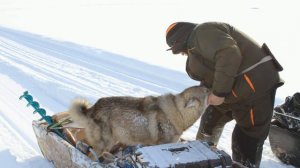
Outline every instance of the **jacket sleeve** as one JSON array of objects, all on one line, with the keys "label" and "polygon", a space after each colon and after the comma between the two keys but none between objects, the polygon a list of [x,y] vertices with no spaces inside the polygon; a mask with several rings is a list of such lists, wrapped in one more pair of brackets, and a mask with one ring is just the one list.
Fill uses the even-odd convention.
[{"label": "jacket sleeve", "polygon": [[234,83],[234,79],[237,73],[241,63],[242,58],[241,53],[237,45],[235,40],[231,37],[229,33],[223,30],[215,28],[210,28],[208,29],[200,30],[198,35],[198,44],[202,53],[204,58],[214,63],[215,67],[215,71],[214,75],[213,80],[212,90],[215,95],[220,97],[224,97],[230,93],[232,89]]},{"label": "jacket sleeve", "polygon": [[220,97],[224,97],[230,93],[231,93],[232,88],[234,83],[234,80],[241,62],[241,55],[239,49],[236,45],[233,45],[226,48],[216,51],[215,60],[215,71],[213,85],[213,93],[218,96]]}]

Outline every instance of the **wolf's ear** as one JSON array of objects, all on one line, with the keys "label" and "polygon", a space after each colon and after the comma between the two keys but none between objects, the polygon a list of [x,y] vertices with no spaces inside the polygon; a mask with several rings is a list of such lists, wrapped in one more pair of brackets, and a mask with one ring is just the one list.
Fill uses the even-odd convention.
[{"label": "wolf's ear", "polygon": [[194,98],[193,98],[189,100],[188,101],[185,105],[184,108],[189,108],[197,106],[197,104],[199,104],[198,100]]}]

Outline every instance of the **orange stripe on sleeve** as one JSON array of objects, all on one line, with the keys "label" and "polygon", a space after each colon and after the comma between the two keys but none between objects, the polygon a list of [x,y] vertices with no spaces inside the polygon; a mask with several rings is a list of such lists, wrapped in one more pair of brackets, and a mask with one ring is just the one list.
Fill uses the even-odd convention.
[{"label": "orange stripe on sleeve", "polygon": [[254,113],[252,108],[251,107],[250,113],[250,117],[252,125],[253,127],[255,123],[254,120]]},{"label": "orange stripe on sleeve", "polygon": [[243,74],[244,78],[250,87],[253,91],[254,93],[256,91],[254,86],[252,82],[249,77],[245,74],[244,75]]}]

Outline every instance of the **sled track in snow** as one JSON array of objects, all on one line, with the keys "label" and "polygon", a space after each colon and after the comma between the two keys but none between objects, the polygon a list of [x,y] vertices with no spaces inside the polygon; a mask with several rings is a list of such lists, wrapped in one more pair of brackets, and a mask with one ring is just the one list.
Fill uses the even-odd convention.
[{"label": "sled track in snow", "polygon": [[[89,95],[95,95],[95,97],[101,97],[101,96],[114,94],[115,95],[120,95],[124,89],[127,91],[132,89],[133,95],[136,90],[133,86],[129,84],[110,77],[78,65],[70,63],[64,60],[59,59],[32,49],[14,42],[14,41],[0,37],[0,50],[1,52],[0,59],[25,72],[41,80],[52,82],[56,83],[67,88],[75,89],[79,93],[84,92]],[[105,89],[100,88],[109,88],[109,90]]]},{"label": "sled track in snow", "polygon": [[[37,66],[33,61],[28,61],[28,59],[33,59],[40,58],[36,60],[46,61],[48,66],[50,68],[57,67],[61,74],[55,74],[59,75],[71,72],[63,68],[64,66],[74,68],[73,64],[79,68],[85,67],[72,76],[73,80],[69,82],[77,82],[79,76],[87,74],[86,78],[79,77],[83,80],[90,79],[88,75],[96,75],[94,81],[87,81],[87,83],[102,82],[99,88],[101,88],[109,85],[110,89],[114,88],[116,93],[120,95],[124,89],[127,95],[129,90],[133,88],[132,93],[134,96],[137,91],[141,92],[145,92],[145,88],[149,88],[153,91],[146,91],[147,94],[155,92],[158,93],[169,91],[173,91],[177,92],[193,84],[193,81],[188,78],[185,73],[180,73],[165,69],[149,65],[145,63],[114,54],[102,51],[101,50],[87,47],[68,42],[59,41],[28,33],[5,28],[0,26],[1,47],[5,49],[6,52],[5,57],[14,57],[18,59],[23,56],[23,54],[27,56],[23,58],[22,63],[26,63],[37,70],[43,70],[40,72],[49,75],[47,79],[54,81],[51,77],[56,77],[45,69],[44,70]],[[114,81],[118,82],[123,81],[122,87],[118,87],[118,85],[113,85]],[[179,77],[183,79],[181,81],[175,80]],[[69,61],[69,65],[62,64]],[[105,95],[105,92],[97,95]],[[45,62],[41,65],[41,66],[45,66]],[[65,81],[66,81],[71,78],[66,78]],[[57,65],[52,63],[58,63]],[[86,71],[87,68],[90,71]],[[61,77],[67,77],[66,75]],[[93,87],[89,89],[93,90]],[[85,72],[81,74],[80,72]]]}]

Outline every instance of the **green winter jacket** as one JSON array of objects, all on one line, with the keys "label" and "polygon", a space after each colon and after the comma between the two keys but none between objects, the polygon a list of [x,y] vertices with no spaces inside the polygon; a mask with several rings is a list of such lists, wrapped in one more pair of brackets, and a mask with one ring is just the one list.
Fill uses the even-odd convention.
[{"label": "green winter jacket", "polygon": [[212,89],[214,94],[221,97],[225,97],[225,103],[234,103],[245,100],[256,95],[260,95],[266,93],[280,82],[279,74],[272,60],[261,64],[253,69],[243,74],[239,74],[239,73],[258,62],[264,57],[268,55],[265,50],[252,39],[242,32],[230,25],[225,23],[211,22],[210,22],[197,25],[190,35],[187,42],[188,48],[188,58],[186,64],[186,70],[189,76],[193,79],[199,81],[206,86]]}]

